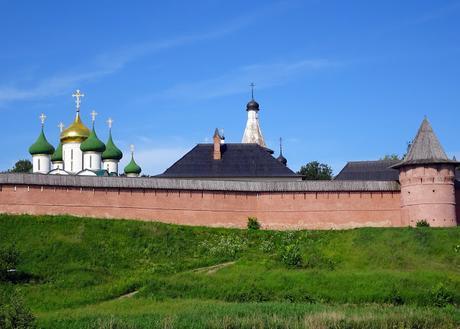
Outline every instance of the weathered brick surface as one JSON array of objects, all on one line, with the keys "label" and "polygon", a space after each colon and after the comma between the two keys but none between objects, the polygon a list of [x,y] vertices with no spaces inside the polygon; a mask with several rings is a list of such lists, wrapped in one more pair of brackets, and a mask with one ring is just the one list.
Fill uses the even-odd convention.
[{"label": "weathered brick surface", "polygon": [[315,229],[348,228],[367,226],[381,227],[404,226],[401,220],[400,192],[394,191],[370,192],[220,192],[205,191],[138,189],[92,188],[14,185],[2,185],[0,196],[0,212],[6,213],[49,214],[67,214],[92,217],[136,219],[150,221],[159,221],[178,224],[229,227],[246,227],[247,216],[256,216],[264,228],[279,229],[297,229],[302,228]]}]

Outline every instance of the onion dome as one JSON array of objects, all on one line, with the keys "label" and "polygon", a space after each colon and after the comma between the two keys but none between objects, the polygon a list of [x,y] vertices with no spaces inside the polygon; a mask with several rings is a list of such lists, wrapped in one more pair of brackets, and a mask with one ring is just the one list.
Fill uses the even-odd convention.
[{"label": "onion dome", "polygon": [[93,123],[93,127],[88,138],[84,141],[81,143],[80,148],[82,152],[94,152],[103,153],[106,149],[106,147],[104,143],[98,138],[94,128],[94,124]]},{"label": "onion dome", "polygon": [[277,159],[277,161],[278,161],[284,165],[286,166],[287,164],[287,159],[281,154],[280,154]]},{"label": "onion dome", "polygon": [[31,155],[46,154],[50,155],[54,153],[55,149],[54,148],[47,140],[44,134],[43,125],[41,131],[41,132],[35,143],[30,146],[29,148],[29,152]]},{"label": "onion dome", "polygon": [[258,112],[259,110],[259,104],[253,99],[247,103],[247,109],[245,110],[250,111],[254,111]]},{"label": "onion dome", "polygon": [[54,153],[52,154],[51,159],[52,162],[62,162],[63,160],[62,143],[59,143],[59,144]]},{"label": "onion dome", "polygon": [[141,172],[141,167],[138,165],[137,164],[134,159],[133,152],[132,155],[130,163],[124,168],[125,175],[126,174],[134,174],[139,175]]},{"label": "onion dome", "polygon": [[282,149],[282,139],[281,137],[279,142],[280,144],[280,154],[277,158],[277,162],[278,161],[284,165],[285,166],[287,166],[287,159],[283,156]]},{"label": "onion dome", "polygon": [[109,138],[105,146],[105,150],[102,154],[102,159],[105,160],[120,160],[123,156],[123,155],[122,151],[118,148],[116,146],[113,141],[112,137],[111,130],[109,130]]},{"label": "onion dome", "polygon": [[61,142],[65,144],[65,143],[78,142],[82,142],[88,138],[90,134],[90,130],[83,124],[80,117],[79,112],[77,112],[74,122],[66,129],[61,133],[60,138]]}]

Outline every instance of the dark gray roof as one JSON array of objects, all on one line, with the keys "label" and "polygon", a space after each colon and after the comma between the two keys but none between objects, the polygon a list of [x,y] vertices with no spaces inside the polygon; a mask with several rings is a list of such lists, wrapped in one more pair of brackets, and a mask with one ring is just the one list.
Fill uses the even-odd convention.
[{"label": "dark gray roof", "polygon": [[229,143],[221,145],[222,160],[213,160],[213,144],[198,144],[163,173],[157,177],[171,178],[175,177],[180,178],[219,178],[242,177],[251,178],[274,177],[298,177],[294,172],[275,159],[272,155],[272,151],[257,144],[241,143]]},{"label": "dark gray roof", "polygon": [[390,168],[401,161],[398,160],[378,160],[376,161],[358,161],[348,162],[345,166],[340,172],[333,180],[351,180],[374,181],[399,181],[399,170]]},{"label": "dark gray roof", "polygon": [[394,169],[405,165],[418,164],[450,163],[454,164],[459,162],[457,162],[448,158],[439,141],[430,124],[426,117],[422,123],[408,153],[402,162],[395,165]]},{"label": "dark gray roof", "polygon": [[81,176],[67,175],[24,174],[19,173],[6,173],[0,175],[0,185],[15,185],[90,188],[98,189],[111,188],[129,189],[131,188],[138,189],[177,190],[212,191],[257,192],[349,192],[372,191],[381,192],[386,191],[391,192],[400,190],[400,186],[398,182],[383,181],[326,181],[322,180],[314,181],[238,181],[191,179],[165,178],[153,178],[141,177],[131,178],[118,176],[114,177]]}]

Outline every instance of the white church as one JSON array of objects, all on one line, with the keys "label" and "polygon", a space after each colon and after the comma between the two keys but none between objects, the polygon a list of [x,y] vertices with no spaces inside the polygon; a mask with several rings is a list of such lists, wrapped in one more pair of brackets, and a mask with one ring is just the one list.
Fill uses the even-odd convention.
[{"label": "white church", "polygon": [[[74,120],[65,130],[63,122],[59,124],[60,132],[60,142],[56,149],[47,140],[44,133],[44,126],[46,117],[43,113],[40,117],[42,126],[40,134],[35,143],[29,147],[29,152],[32,156],[33,169],[33,173],[60,175],[110,176],[119,176],[119,171],[118,165],[123,156],[122,152],[114,143],[112,137],[112,126],[113,120],[109,118],[107,122],[109,127],[109,137],[107,143],[104,144],[97,136],[95,129],[95,121],[97,113],[95,111],[91,111],[92,125],[91,131],[84,125],[81,119],[80,112],[81,99],[85,96],[78,89],[72,96],[75,98],[76,108],[76,115]],[[131,145],[131,161],[124,169],[124,174],[129,177],[137,177],[141,174],[141,169],[134,159],[134,147]]]}]

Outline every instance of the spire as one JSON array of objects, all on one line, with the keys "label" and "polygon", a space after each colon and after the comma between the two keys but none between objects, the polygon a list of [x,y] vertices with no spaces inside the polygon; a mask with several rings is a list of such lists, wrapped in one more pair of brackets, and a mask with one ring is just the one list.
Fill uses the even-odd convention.
[{"label": "spire", "polygon": [[106,150],[106,146],[105,145],[97,136],[95,129],[95,121],[97,114],[94,110],[91,112],[92,124],[92,129],[87,139],[82,142],[80,146],[80,150],[83,152],[93,152],[102,153]]},{"label": "spire", "polygon": [[134,145],[130,145],[131,155],[131,160],[130,162],[124,169],[125,174],[132,177],[133,176],[138,176],[141,172],[141,167],[138,165],[137,164],[134,159]]},{"label": "spire", "polygon": [[456,163],[456,161],[449,159],[432,128],[427,118],[425,117],[414,140],[413,141],[409,150],[403,161],[393,166],[394,169],[405,165],[418,164],[452,163]]},{"label": "spire", "polygon": [[118,161],[122,159],[123,155],[122,151],[114,144],[111,131],[112,127],[114,121],[110,118],[105,122],[107,122],[109,129],[109,137],[107,142],[105,151],[102,154],[102,159],[105,160],[116,160]]},{"label": "spire", "polygon": [[280,137],[279,141],[280,153],[279,157],[277,159],[279,162],[286,166],[287,164],[287,159],[283,156],[282,149],[282,138]]},{"label": "spire", "polygon": [[256,143],[263,147],[266,147],[266,145],[260,129],[258,113],[259,111],[259,105],[254,99],[254,89],[255,83],[250,83],[251,91],[251,95],[252,99],[248,102],[246,110],[248,114],[247,122],[242,141],[242,143]]},{"label": "spire", "polygon": [[89,137],[90,131],[82,122],[80,116],[80,112],[81,98],[85,96],[77,89],[75,93],[71,96],[77,99],[75,100],[76,108],[76,114],[74,122],[66,129],[61,133],[60,137],[62,144],[73,142],[81,143]]},{"label": "spire", "polygon": [[29,153],[32,155],[46,154],[49,155],[53,154],[55,150],[54,148],[47,140],[44,133],[44,126],[46,118],[46,116],[43,112],[39,117],[41,122],[41,131],[39,136],[35,142],[35,143],[30,146],[29,149]]}]

